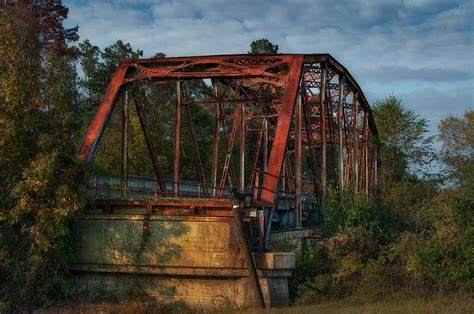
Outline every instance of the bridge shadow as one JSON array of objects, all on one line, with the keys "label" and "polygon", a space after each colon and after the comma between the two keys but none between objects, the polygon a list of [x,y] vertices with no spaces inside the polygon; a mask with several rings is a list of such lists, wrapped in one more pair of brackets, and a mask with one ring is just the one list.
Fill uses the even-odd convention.
[{"label": "bridge shadow", "polygon": [[165,268],[183,264],[183,240],[191,231],[190,225],[178,220],[171,220],[150,219],[145,215],[117,215],[98,214],[91,216],[86,216],[75,221],[73,225],[74,256],[71,267],[74,272],[75,284],[78,289],[87,292],[93,291],[101,297],[114,302],[127,300],[169,303],[173,300],[179,303],[180,299],[176,294],[176,283],[170,280],[166,275]]}]

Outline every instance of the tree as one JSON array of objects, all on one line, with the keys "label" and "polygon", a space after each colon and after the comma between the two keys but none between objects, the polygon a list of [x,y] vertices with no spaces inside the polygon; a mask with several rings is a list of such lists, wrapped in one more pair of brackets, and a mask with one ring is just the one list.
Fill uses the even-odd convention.
[{"label": "tree", "polygon": [[162,52],[158,52],[156,53],[151,57],[154,58],[165,58],[166,56],[166,54]]},{"label": "tree", "polygon": [[40,0],[36,1],[28,0],[11,0],[4,1],[0,8],[7,12],[15,11],[17,13],[20,11],[27,12],[30,17],[29,21],[35,26],[35,31],[42,46],[42,54],[44,56],[50,53],[59,53],[66,56],[75,56],[77,53],[77,49],[68,45],[69,43],[77,41],[79,37],[77,33],[78,26],[71,28],[64,28],[63,21],[67,18],[69,10],[66,6],[62,5],[60,0]]},{"label": "tree", "polygon": [[445,176],[450,180],[459,183],[471,166],[474,158],[474,111],[470,110],[465,112],[464,117],[460,118],[452,116],[449,116],[442,120],[439,125],[439,139],[442,143],[442,147],[440,157],[445,166]]},{"label": "tree", "polygon": [[278,45],[275,45],[272,43],[267,39],[258,39],[260,40],[253,41],[250,46],[251,50],[247,53],[252,54],[277,54],[279,49]]},{"label": "tree", "polygon": [[414,222],[418,211],[425,201],[436,193],[436,182],[431,180],[430,166],[434,158],[434,152],[432,147],[433,137],[427,135],[427,121],[402,104],[401,100],[392,95],[382,100],[376,101],[372,107],[373,114],[379,134],[380,148],[379,158],[380,162],[379,183],[378,203],[385,211],[385,217],[393,217],[392,221],[388,224],[392,229],[391,233],[395,235],[403,230],[415,228]]},{"label": "tree", "polygon": [[113,44],[107,47],[102,51],[96,46],[86,39],[79,46],[80,64],[84,73],[84,77],[80,81],[80,86],[85,92],[85,97],[84,101],[87,105],[88,109],[88,114],[84,117],[88,120],[99,104],[113,75],[117,69],[121,60],[135,59],[139,58],[143,55],[143,51],[139,50],[134,50],[129,43],[125,43],[121,40],[118,40]]},{"label": "tree", "polygon": [[379,139],[382,145],[381,162],[382,171],[381,175],[383,181],[390,182],[394,180],[401,180],[409,174],[415,174],[420,175],[426,171],[434,157],[432,145],[433,141],[433,136],[428,136],[427,120],[419,116],[413,111],[408,109],[402,104],[401,100],[392,95],[382,100],[376,101],[372,107],[373,114],[379,133]]},{"label": "tree", "polygon": [[125,43],[121,40],[117,40],[115,43],[105,48],[101,55],[103,61],[100,67],[101,78],[106,86],[110,81],[118,66],[121,61],[131,59],[137,59],[143,56],[143,51],[139,49],[135,50],[131,47],[130,43]]},{"label": "tree", "polygon": [[79,85],[86,91],[87,102],[90,107],[99,102],[102,85],[101,83],[100,85],[99,68],[100,65],[99,60],[101,52],[99,48],[91,44],[89,40],[85,39],[82,43],[79,43],[80,55],[80,64],[84,73],[84,77],[79,80]]},{"label": "tree", "polygon": [[0,311],[27,311],[65,293],[68,251],[68,223],[82,204],[79,188],[75,181],[74,141],[77,128],[74,109],[76,96],[75,81],[76,74],[73,65],[76,50],[68,45],[77,39],[77,28],[65,29],[62,24],[67,15],[67,9],[58,1],[12,1],[0,7],[0,92],[0,125],[1,129],[0,152],[0,251]]}]

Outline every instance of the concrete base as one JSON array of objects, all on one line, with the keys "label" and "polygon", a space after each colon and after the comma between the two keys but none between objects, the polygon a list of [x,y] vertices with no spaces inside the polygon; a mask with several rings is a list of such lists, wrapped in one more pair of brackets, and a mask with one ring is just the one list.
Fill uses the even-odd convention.
[{"label": "concrete base", "polygon": [[[155,269],[151,267],[105,267],[96,265],[83,267],[75,266],[76,274],[76,282],[88,289],[102,291],[120,297],[126,295],[139,296],[154,299],[161,303],[182,302],[193,307],[201,307],[207,309],[242,308],[258,306],[249,283],[248,273],[246,269],[226,270],[217,273],[209,269]],[[264,270],[260,268],[258,273],[266,305],[273,307],[289,306],[288,280],[291,271],[272,269]],[[275,259],[274,253],[266,253],[271,256]]]},{"label": "concrete base", "polygon": [[[75,249],[75,258],[72,267],[77,282],[88,289],[100,290],[117,295],[129,294],[150,297],[164,303],[181,301],[188,305],[210,309],[251,307],[258,305],[249,284],[248,272],[238,239],[236,226],[229,210],[229,215],[223,215],[221,211],[217,217],[193,215],[189,216],[180,216],[156,214],[140,215],[99,213],[85,216],[75,222],[73,230]],[[289,301],[288,280],[295,266],[295,257],[293,253],[262,253],[254,255],[258,274],[267,306],[287,306]]]}]

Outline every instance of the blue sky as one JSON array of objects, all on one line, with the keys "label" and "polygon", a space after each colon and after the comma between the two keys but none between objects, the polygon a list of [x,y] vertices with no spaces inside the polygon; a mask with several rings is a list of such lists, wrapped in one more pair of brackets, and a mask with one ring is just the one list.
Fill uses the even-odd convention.
[{"label": "blue sky", "polygon": [[134,48],[144,50],[144,56],[148,57],[158,52],[164,52],[168,56],[245,53],[249,50],[249,44],[255,39],[266,38],[279,45],[281,53],[330,53],[344,65],[358,81],[370,102],[392,94],[400,98],[406,106],[429,120],[430,130],[435,134],[438,122],[448,114],[461,115],[468,109],[474,109],[474,1],[438,0],[354,0],[350,1],[334,0],[305,1],[301,0],[278,1],[169,0],[165,1],[131,0],[100,1],[78,0],[62,1],[71,9],[66,25],[71,26],[79,25],[81,40],[88,39],[94,44],[102,48],[120,39],[131,44]]}]

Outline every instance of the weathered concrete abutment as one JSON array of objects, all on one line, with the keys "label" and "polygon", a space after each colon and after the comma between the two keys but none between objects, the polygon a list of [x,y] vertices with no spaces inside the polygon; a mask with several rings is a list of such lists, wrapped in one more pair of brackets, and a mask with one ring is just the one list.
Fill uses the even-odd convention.
[{"label": "weathered concrete abutment", "polygon": [[[191,306],[201,306],[205,308],[230,307],[249,307],[258,304],[249,285],[249,275],[242,246],[239,242],[238,231],[231,210],[232,203],[228,200],[204,199],[192,199],[172,200],[161,199],[159,200],[143,200],[109,201],[103,203],[108,205],[102,207],[100,201],[89,207],[84,216],[75,221],[73,228],[75,255],[72,266],[76,280],[87,288],[120,295],[126,294],[141,295],[163,302],[182,301]],[[293,253],[254,253],[258,276],[267,306],[284,306],[288,304],[288,280],[294,268],[295,258]]]}]

